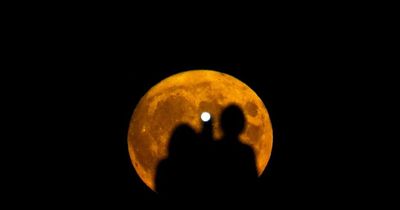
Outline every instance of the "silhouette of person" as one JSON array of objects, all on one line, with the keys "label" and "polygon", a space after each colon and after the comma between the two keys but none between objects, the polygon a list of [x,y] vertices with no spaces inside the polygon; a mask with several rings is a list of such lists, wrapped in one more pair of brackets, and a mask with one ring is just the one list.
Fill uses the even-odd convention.
[{"label": "silhouette of person", "polygon": [[245,127],[245,117],[241,109],[236,105],[230,105],[223,110],[220,119],[221,127],[223,132],[223,136],[221,140],[217,142],[217,149],[218,179],[220,189],[231,198],[236,197],[241,200],[246,196],[250,196],[250,195],[254,189],[255,182],[257,179],[257,172],[254,151],[250,146],[240,142],[239,136],[243,131]]},{"label": "silhouette of person", "polygon": [[254,184],[257,177],[257,172],[254,153],[251,147],[240,142],[239,136],[245,127],[245,117],[241,109],[235,105],[231,105],[222,111],[220,120],[223,136],[218,142],[213,137],[213,119],[203,122],[201,133],[197,134],[188,124],[182,124],[175,129],[170,139],[168,151],[170,156],[160,162],[157,169],[156,180],[156,190],[162,198],[166,198],[167,202],[180,203],[183,199],[188,200],[205,205],[210,202],[222,204],[244,202],[251,197]]},{"label": "silhouette of person", "polygon": [[193,128],[186,124],[182,124],[175,129],[169,141],[168,153],[168,157],[160,162],[157,168],[156,181],[155,179],[156,190],[162,198],[172,199],[176,199],[180,198],[192,190],[191,187],[191,176],[194,172],[196,153],[193,152],[197,146],[198,137]]}]

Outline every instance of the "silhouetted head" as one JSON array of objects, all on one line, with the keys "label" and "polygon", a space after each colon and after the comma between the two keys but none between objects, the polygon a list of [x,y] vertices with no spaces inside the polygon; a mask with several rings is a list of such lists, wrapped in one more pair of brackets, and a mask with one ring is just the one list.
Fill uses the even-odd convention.
[{"label": "silhouetted head", "polygon": [[191,150],[191,147],[193,147],[195,143],[197,136],[197,135],[194,129],[190,126],[186,124],[182,124],[175,128],[171,137],[169,144],[169,156],[173,156],[185,154],[186,152]]},{"label": "silhouetted head", "polygon": [[224,109],[221,115],[221,117],[220,121],[222,130],[223,130],[224,136],[237,136],[243,131],[245,124],[245,117],[241,108],[236,105],[230,105]]}]

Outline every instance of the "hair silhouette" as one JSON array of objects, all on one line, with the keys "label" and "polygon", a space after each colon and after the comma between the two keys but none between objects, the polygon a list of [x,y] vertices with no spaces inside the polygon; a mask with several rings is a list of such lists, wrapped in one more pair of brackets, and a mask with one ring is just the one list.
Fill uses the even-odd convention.
[{"label": "hair silhouette", "polygon": [[223,131],[225,137],[229,136],[230,137],[234,137],[234,138],[240,134],[243,130],[245,125],[245,117],[242,111],[239,106],[233,105],[231,105],[226,108],[222,111],[220,122],[221,120],[221,127]]}]

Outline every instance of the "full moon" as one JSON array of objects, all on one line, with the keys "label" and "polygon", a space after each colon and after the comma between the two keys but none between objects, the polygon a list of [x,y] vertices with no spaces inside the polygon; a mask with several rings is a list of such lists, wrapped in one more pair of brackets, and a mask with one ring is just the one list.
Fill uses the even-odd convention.
[{"label": "full moon", "polygon": [[223,133],[220,127],[219,117],[223,109],[231,104],[236,104],[243,110],[246,120],[245,128],[240,137],[241,142],[251,146],[254,150],[258,175],[260,176],[266,167],[271,155],[273,135],[272,127],[267,109],[262,101],[253,90],[244,83],[234,77],[224,73],[210,70],[192,70],[173,75],[163,80],[154,86],[141,98],[134,111],[130,122],[128,134],[128,148],[131,161],[137,173],[144,183],[155,192],[155,183],[156,171],[159,161],[168,156],[168,142],[173,131],[177,126],[183,123],[189,124],[199,133],[202,127],[202,123],[208,121],[212,118],[213,124],[214,138],[218,140],[222,137]]}]

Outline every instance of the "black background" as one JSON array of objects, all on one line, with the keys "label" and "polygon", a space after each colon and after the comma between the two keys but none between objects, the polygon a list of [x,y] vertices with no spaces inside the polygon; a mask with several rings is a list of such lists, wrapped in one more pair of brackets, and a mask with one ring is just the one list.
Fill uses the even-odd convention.
[{"label": "black background", "polygon": [[223,17],[215,19],[216,15],[200,15],[194,11],[168,18],[146,16],[115,11],[88,13],[73,19],[69,12],[54,20],[48,15],[43,18],[23,21],[24,29],[16,38],[23,44],[14,51],[24,54],[24,58],[14,65],[34,70],[16,73],[20,83],[24,85],[19,95],[12,96],[23,101],[19,103],[16,124],[25,124],[29,138],[24,138],[24,146],[17,155],[22,160],[12,166],[20,175],[12,194],[34,199],[30,202],[45,204],[101,206],[110,204],[131,207],[138,205],[151,205],[157,202],[157,196],[140,180],[131,164],[127,147],[127,132],[132,113],[136,105],[149,88],[168,76],[182,71],[196,69],[210,69],[228,73],[244,82],[254,90],[263,101],[269,111],[274,133],[272,155],[267,167],[260,179],[259,201],[255,202],[261,206],[321,206],[343,205],[348,202],[358,205],[371,197],[371,189],[376,185],[373,177],[381,172],[379,163],[373,160],[380,148],[369,140],[373,134],[367,131],[373,126],[369,123],[371,111],[366,104],[379,100],[365,97],[376,89],[369,85],[380,78],[372,71],[365,71],[375,67],[377,61],[369,57],[372,45],[360,30],[364,26],[358,17],[340,19],[336,13],[323,14],[325,10],[311,14],[291,7],[289,11],[258,11],[249,16],[241,14],[232,19]]}]

